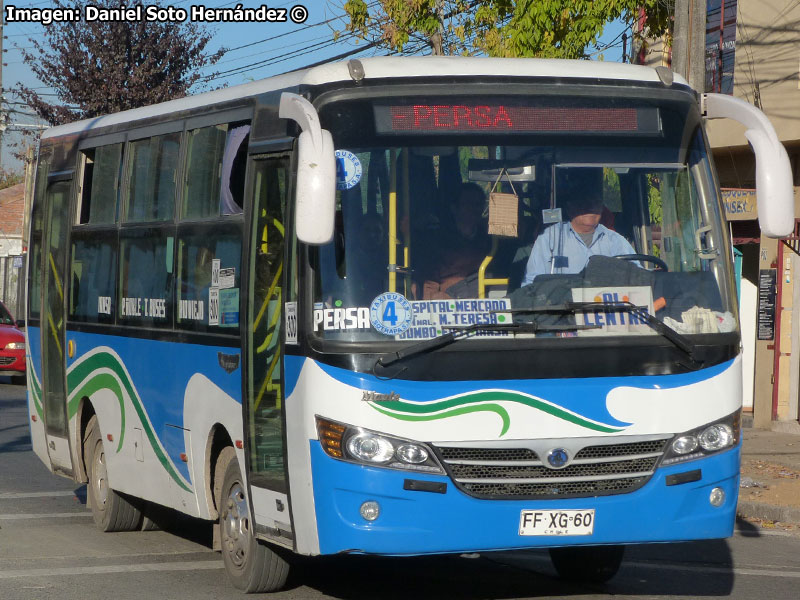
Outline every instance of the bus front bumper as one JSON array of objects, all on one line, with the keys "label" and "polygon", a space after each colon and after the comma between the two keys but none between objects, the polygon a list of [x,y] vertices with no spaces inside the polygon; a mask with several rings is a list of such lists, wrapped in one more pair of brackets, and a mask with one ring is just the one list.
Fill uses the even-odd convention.
[{"label": "bus front bumper", "polygon": [[[487,500],[474,498],[460,491],[448,477],[362,466],[329,458],[315,440],[310,442],[316,516],[321,555],[347,552],[394,555],[473,552],[575,545],[622,544],[728,538],[733,532],[739,482],[740,446],[710,457],[657,469],[650,481],[636,491],[620,495],[552,500]],[[522,510],[582,510],[595,509],[593,530],[590,535],[549,535],[523,536],[519,534]],[[445,493],[408,490],[406,480],[446,483]],[[700,480],[667,486],[667,477],[700,469]],[[378,502],[380,513],[374,521],[367,521],[359,514],[362,503]],[[720,506],[712,506],[710,496],[715,487],[724,490],[725,498]]]}]

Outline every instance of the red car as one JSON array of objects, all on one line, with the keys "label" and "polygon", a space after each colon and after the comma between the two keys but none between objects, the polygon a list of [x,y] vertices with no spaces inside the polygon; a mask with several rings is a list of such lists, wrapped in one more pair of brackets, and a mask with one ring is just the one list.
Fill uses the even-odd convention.
[{"label": "red car", "polygon": [[6,307],[0,302],[0,375],[11,376],[14,382],[24,384],[26,371],[26,358],[25,335],[18,329],[17,324]]}]

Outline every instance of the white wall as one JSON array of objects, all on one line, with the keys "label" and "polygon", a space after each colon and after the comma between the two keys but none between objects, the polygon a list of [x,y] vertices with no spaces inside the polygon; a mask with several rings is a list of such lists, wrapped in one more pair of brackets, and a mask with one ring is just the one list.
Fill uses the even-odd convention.
[{"label": "white wall", "polygon": [[10,237],[2,236],[0,239],[0,257],[5,256],[16,256],[22,254],[22,241],[20,237]]}]

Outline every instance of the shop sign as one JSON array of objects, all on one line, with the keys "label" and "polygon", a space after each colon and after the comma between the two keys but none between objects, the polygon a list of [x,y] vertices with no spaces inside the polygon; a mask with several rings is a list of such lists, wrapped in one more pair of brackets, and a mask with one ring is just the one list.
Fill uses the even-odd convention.
[{"label": "shop sign", "polygon": [[723,188],[721,191],[723,203],[725,207],[726,218],[730,221],[747,220],[754,220],[758,218],[757,211],[756,191],[752,189],[727,189]]}]

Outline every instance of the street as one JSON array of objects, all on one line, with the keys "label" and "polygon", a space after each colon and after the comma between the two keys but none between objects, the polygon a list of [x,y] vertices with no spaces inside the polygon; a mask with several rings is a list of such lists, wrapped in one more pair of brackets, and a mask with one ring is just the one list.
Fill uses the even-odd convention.
[{"label": "street", "polygon": [[[24,387],[9,384],[8,378],[0,378],[0,599],[5,600],[92,600],[101,598],[197,600],[231,598],[238,595],[225,578],[220,555],[211,551],[211,525],[177,516],[169,531],[104,534],[97,530],[85,505],[85,488],[48,472],[31,450]],[[296,560],[286,591],[271,595],[276,599],[335,598],[354,600],[402,599],[499,599],[572,597],[593,598],[704,598],[709,597],[794,599],[800,579],[800,534],[763,530],[742,520],[733,539],[723,541],[630,547],[619,575],[605,586],[571,584],[558,580],[546,554],[540,551],[417,558],[388,558],[345,556]]]}]

